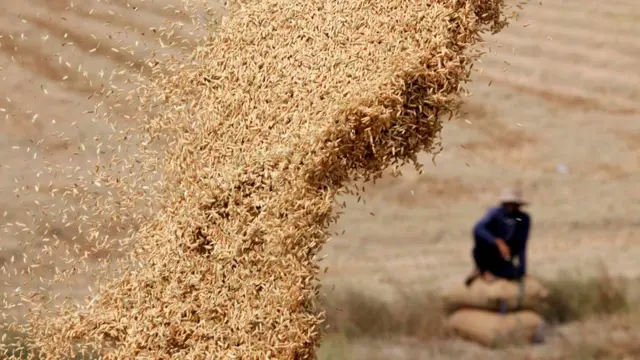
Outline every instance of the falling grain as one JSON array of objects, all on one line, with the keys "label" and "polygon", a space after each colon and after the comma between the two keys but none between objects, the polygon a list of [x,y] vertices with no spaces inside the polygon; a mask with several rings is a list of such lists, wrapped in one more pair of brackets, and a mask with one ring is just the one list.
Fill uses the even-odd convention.
[{"label": "falling grain", "polygon": [[[130,254],[119,270],[104,271],[87,307],[71,304],[55,307],[53,317],[46,301],[56,297],[48,294],[40,307],[30,313],[28,347],[48,358],[67,359],[91,347],[107,359],[313,359],[321,337],[323,314],[317,307],[319,265],[315,259],[322,245],[327,242],[329,225],[338,219],[333,211],[337,195],[361,193],[352,183],[379,178],[386,168],[415,162],[417,152],[438,153],[442,118],[457,113],[462,84],[468,79],[471,64],[482,54],[473,47],[486,31],[499,32],[507,23],[503,0],[430,1],[402,0],[379,2],[356,0],[305,1],[264,0],[233,8],[228,19],[212,34],[195,41],[190,53],[148,58],[149,76],[138,74],[137,88],[127,94],[112,84],[104,85],[105,96],[126,97],[139,108],[135,126],[117,135],[139,147],[130,158],[113,158],[111,171],[91,162],[89,169],[59,169],[60,176],[78,181],[64,190],[60,223],[52,226],[96,239],[94,249],[122,246]],[[111,214],[112,226],[124,220],[138,226],[117,240],[89,225],[84,211],[90,207],[94,214]],[[88,272],[85,258],[89,255],[72,243],[63,257],[71,269],[55,271],[57,283],[70,284],[78,272]],[[173,49],[180,41],[172,38],[172,26],[151,28],[163,50]],[[114,195],[72,205],[67,199],[105,187]],[[122,104],[114,103],[90,112],[110,114]],[[59,238],[54,234],[47,236],[47,246],[58,247]],[[96,138],[97,159],[106,147]],[[190,12],[197,7],[196,2],[185,1]],[[86,152],[91,144],[81,143],[78,150]],[[34,231],[24,224],[14,231]]]}]

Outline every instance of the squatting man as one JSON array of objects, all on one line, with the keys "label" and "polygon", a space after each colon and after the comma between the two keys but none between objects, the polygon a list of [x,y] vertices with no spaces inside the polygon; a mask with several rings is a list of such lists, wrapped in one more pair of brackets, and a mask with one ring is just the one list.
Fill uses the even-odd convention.
[{"label": "squatting man", "polygon": [[504,188],[501,194],[500,204],[489,209],[483,217],[473,227],[474,246],[472,252],[475,268],[465,281],[466,285],[470,286],[473,281],[481,277],[489,281],[496,278],[501,278],[509,280],[518,280],[526,275],[527,245],[530,226],[530,216],[520,209],[527,204],[522,197],[522,191],[517,188]]}]

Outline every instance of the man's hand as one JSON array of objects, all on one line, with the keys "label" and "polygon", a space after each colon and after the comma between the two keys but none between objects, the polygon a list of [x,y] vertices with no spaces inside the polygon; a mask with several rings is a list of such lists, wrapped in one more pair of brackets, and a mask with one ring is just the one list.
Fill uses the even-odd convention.
[{"label": "man's hand", "polygon": [[509,248],[505,241],[502,239],[496,239],[496,241],[495,242],[501,255],[505,260],[510,261],[511,259],[511,253]]},{"label": "man's hand", "polygon": [[487,271],[488,272],[483,273],[482,276],[483,280],[487,282],[491,282],[495,280],[496,279],[494,275]]}]

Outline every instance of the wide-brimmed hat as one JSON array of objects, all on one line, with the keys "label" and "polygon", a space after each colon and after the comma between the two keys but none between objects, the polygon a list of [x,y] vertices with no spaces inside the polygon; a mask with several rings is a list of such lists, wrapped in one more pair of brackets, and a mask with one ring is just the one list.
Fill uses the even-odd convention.
[{"label": "wide-brimmed hat", "polygon": [[512,187],[507,187],[502,190],[500,197],[500,203],[513,203],[521,205],[527,205],[527,202],[523,199],[522,190],[518,188]]}]

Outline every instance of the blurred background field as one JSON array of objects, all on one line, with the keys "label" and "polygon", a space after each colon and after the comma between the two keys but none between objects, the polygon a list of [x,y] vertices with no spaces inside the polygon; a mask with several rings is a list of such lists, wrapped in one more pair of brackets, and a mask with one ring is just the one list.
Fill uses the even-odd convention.
[{"label": "blurred background field", "polygon": [[[334,230],[338,233],[325,248],[324,301],[331,328],[320,353],[322,359],[417,359],[448,358],[609,359],[640,358],[636,307],[639,275],[640,241],[636,235],[640,223],[640,173],[640,69],[637,64],[640,57],[640,2],[629,0],[552,0],[525,4],[519,21],[487,41],[486,50],[490,52],[477,67],[471,97],[465,101],[464,115],[445,124],[442,153],[434,160],[424,156],[425,174],[419,175],[409,168],[401,178],[387,177],[367,187],[363,203],[347,197],[348,208]],[[95,105],[92,94],[114,70],[123,68],[125,62],[144,62],[146,52],[128,53],[112,49],[145,41],[148,33],[160,27],[163,18],[182,19],[172,0],[136,1],[117,0],[74,3],[64,0],[28,0],[1,5],[0,40],[0,212],[8,222],[26,222],[13,188],[41,182],[48,174],[38,174],[36,166],[48,163],[86,164],[107,131],[104,124],[91,121],[89,112]],[[559,311],[545,315],[556,323],[545,345],[491,351],[448,336],[442,332],[437,296],[440,289],[462,279],[471,269],[471,226],[494,203],[501,186],[514,182],[522,183],[533,220],[529,265],[531,273],[546,280],[552,287]],[[0,262],[20,257],[19,237],[2,233]],[[67,290],[71,297],[83,297],[90,279]],[[55,229],[60,239],[72,241],[74,229]],[[3,284],[6,290],[21,285],[14,276]],[[48,193],[35,191],[30,196],[45,203]],[[59,178],[54,186],[70,185]]]},{"label": "blurred background field", "polygon": [[[444,150],[432,165],[430,157],[424,157],[425,175],[419,175],[409,168],[401,178],[388,178],[367,187],[366,204],[348,198],[348,207],[336,229],[339,234],[327,246],[325,286],[329,298],[358,293],[353,302],[382,298],[393,304],[392,309],[408,308],[408,320],[430,322],[439,312],[428,314],[433,303],[427,295],[464,278],[471,269],[471,226],[496,199],[501,186],[518,181],[523,185],[533,223],[529,256],[530,272],[555,285],[555,294],[575,305],[559,307],[563,320],[580,322],[561,325],[546,346],[493,353],[457,340],[438,340],[435,347],[424,345],[424,334],[433,334],[433,327],[407,324],[417,341],[380,347],[339,337],[326,350],[328,355],[351,349],[348,358],[493,358],[621,358],[639,358],[634,325],[635,295],[639,270],[640,241],[638,236],[640,144],[639,70],[640,44],[634,35],[640,32],[640,4],[633,1],[585,1],[559,0],[528,3],[521,14],[521,20],[487,41],[488,55],[483,59],[470,87],[474,94],[463,107],[467,115],[446,124],[443,133]],[[376,302],[371,309],[348,301],[346,307],[372,319],[359,321],[360,328],[377,327],[389,310]],[[611,278],[632,280],[625,286],[631,314],[604,316],[623,307],[609,296],[622,290],[610,288]],[[415,297],[407,301],[406,292]]]}]

